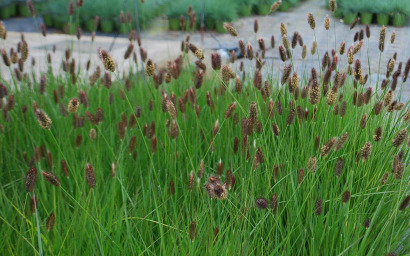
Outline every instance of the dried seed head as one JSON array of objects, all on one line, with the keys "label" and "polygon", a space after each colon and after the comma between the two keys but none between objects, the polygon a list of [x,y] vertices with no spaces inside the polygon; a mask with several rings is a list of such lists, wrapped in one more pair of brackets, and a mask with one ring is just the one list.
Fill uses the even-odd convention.
[{"label": "dried seed head", "polygon": [[7,31],[5,26],[3,22],[4,21],[0,21],[0,38],[5,40],[7,35]]},{"label": "dried seed head", "polygon": [[148,59],[147,63],[146,61],[146,75],[149,76],[153,76],[155,73],[155,65],[151,59]]},{"label": "dried seed head", "polygon": [[343,203],[347,203],[350,199],[351,195],[350,191],[345,191],[342,196],[342,201]]},{"label": "dried seed head", "polygon": [[330,19],[328,15],[326,15],[324,23],[324,26],[326,30],[329,30],[330,26]]},{"label": "dried seed head", "polygon": [[211,176],[210,178],[209,176],[208,183],[204,185],[208,194],[211,198],[216,198],[222,200],[226,199],[227,195],[227,190],[225,186],[226,185],[221,185],[221,183],[218,177],[214,176]]},{"label": "dried seed head", "polygon": [[336,163],[335,168],[335,174],[338,178],[342,173],[344,165],[344,162],[342,158],[339,158]]},{"label": "dried seed head", "polygon": [[386,94],[384,98],[384,102],[383,103],[385,107],[386,107],[391,104],[393,97],[392,91],[390,89]]},{"label": "dried seed head", "polygon": [[313,31],[315,28],[315,19],[312,13],[308,13],[308,17],[307,19],[308,23]]},{"label": "dried seed head", "polygon": [[171,100],[167,100],[166,103],[166,109],[173,120],[175,120],[177,117],[177,112],[174,104]]},{"label": "dried seed head", "polygon": [[382,129],[379,125],[379,127],[377,127],[375,131],[373,136],[373,140],[376,142],[380,141],[382,137]]},{"label": "dried seed head", "polygon": [[360,125],[361,129],[364,129],[366,127],[367,119],[367,114],[365,114],[367,113],[363,114],[361,119],[360,121]]},{"label": "dried seed head", "polygon": [[99,56],[103,63],[105,69],[108,71],[114,72],[115,70],[115,62],[113,58],[104,50],[100,48],[98,50]]},{"label": "dried seed head", "polygon": [[225,22],[223,25],[224,28],[230,35],[235,37],[238,36],[238,33],[234,27],[230,24]]},{"label": "dried seed head", "polygon": [[335,138],[331,138],[328,142],[323,145],[321,149],[321,157],[323,157],[327,155],[331,150],[332,149],[334,144],[335,144]]},{"label": "dried seed head", "polygon": [[269,204],[268,200],[262,197],[261,198],[257,198],[255,201],[256,208],[257,206],[260,209],[265,209],[267,208]]},{"label": "dried seed head", "polygon": [[87,163],[85,171],[86,179],[87,183],[91,189],[95,187],[95,174],[91,165]]},{"label": "dried seed head", "polygon": [[380,31],[379,44],[379,49],[382,53],[384,51],[384,47],[386,34],[386,27],[383,25]]},{"label": "dried seed head", "polygon": [[192,170],[189,177],[188,186],[189,189],[192,193],[195,184],[194,179],[194,173]]},{"label": "dried seed head", "polygon": [[403,117],[403,121],[405,122],[409,122],[410,120],[410,110],[408,110]]},{"label": "dried seed head", "polygon": [[43,171],[42,174],[45,179],[51,184],[55,186],[60,186],[61,184],[58,178],[54,175],[52,173]]},{"label": "dried seed head", "polygon": [[280,25],[281,37],[282,35],[282,37],[287,35],[287,29],[286,25],[282,22]]},{"label": "dried seed head", "polygon": [[357,24],[358,24],[360,20],[360,16],[358,16],[351,25],[350,28],[350,30],[354,29]]},{"label": "dried seed head", "polygon": [[34,167],[32,167],[28,172],[26,177],[25,184],[25,188],[27,192],[33,191],[37,176],[37,169]]},{"label": "dried seed head", "polygon": [[404,129],[402,130],[396,135],[392,141],[394,147],[399,147],[405,140],[407,136],[407,131],[408,130]]},{"label": "dried seed head", "polygon": [[189,236],[191,241],[193,241],[195,238],[197,233],[196,226],[197,226],[195,221],[192,221],[189,226]]},{"label": "dried seed head", "polygon": [[304,169],[300,169],[298,172],[298,184],[301,184],[303,180],[304,176]]},{"label": "dried seed head", "polygon": [[316,52],[317,46],[317,42],[315,41],[312,42],[311,50],[311,54],[314,55]]},{"label": "dried seed head", "polygon": [[337,5],[336,0],[330,0],[329,3],[329,7],[332,12],[335,12],[337,8]]},{"label": "dried seed head", "polygon": [[308,169],[311,173],[315,173],[317,169],[317,160],[315,156],[313,156],[309,158],[308,163]]},{"label": "dried seed head", "polygon": [[53,213],[51,213],[47,219],[46,224],[46,228],[48,232],[52,230],[54,226],[55,222],[55,214]]},{"label": "dried seed head", "polygon": [[224,116],[225,119],[229,119],[232,115],[236,108],[236,102],[233,102],[226,110]]},{"label": "dried seed head", "polygon": [[363,162],[367,161],[367,160],[371,153],[372,145],[371,146],[370,142],[366,142],[362,148],[361,151],[361,159]]},{"label": "dried seed head", "polygon": [[330,90],[329,91],[327,95],[327,103],[328,105],[332,105],[336,102],[337,98],[337,87],[334,87]]},{"label": "dried seed head", "polygon": [[50,129],[51,127],[52,122],[48,115],[44,113],[44,112],[39,109],[38,109],[36,110],[35,111],[35,115],[37,119],[38,123],[39,124],[41,128],[46,129]]},{"label": "dried seed head", "polygon": [[309,89],[309,100],[310,104],[315,105],[319,103],[320,97],[321,91],[320,93],[320,88],[318,84],[316,79],[315,79]]},{"label": "dried seed head", "polygon": [[287,56],[285,52],[285,50],[283,46],[279,46],[279,53],[282,61],[285,62],[287,60]]},{"label": "dried seed head", "polygon": [[274,12],[280,7],[281,3],[282,0],[279,0],[275,2],[271,5],[270,10],[270,12]]},{"label": "dried seed head", "polygon": [[391,44],[393,44],[395,40],[396,34],[394,31],[391,35],[391,39],[390,40]]},{"label": "dried seed head", "polygon": [[76,113],[78,108],[79,103],[77,99],[78,98],[74,98],[69,101],[67,109],[69,113]]},{"label": "dried seed head", "polygon": [[408,206],[410,202],[410,195],[407,195],[404,199],[400,205],[399,209],[400,211],[404,211]]},{"label": "dried seed head", "polygon": [[315,205],[315,214],[318,216],[320,216],[322,212],[323,208],[323,200],[319,197],[316,202]]}]

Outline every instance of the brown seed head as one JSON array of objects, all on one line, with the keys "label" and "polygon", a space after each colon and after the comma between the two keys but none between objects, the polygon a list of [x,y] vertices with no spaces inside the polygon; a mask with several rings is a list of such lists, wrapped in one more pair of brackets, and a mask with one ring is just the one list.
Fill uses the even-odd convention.
[{"label": "brown seed head", "polygon": [[54,175],[52,173],[43,171],[42,174],[45,179],[51,184],[55,186],[60,186],[61,184],[58,178]]},{"label": "brown seed head", "polygon": [[361,151],[361,159],[363,162],[367,161],[367,160],[371,153],[372,145],[371,146],[370,142],[366,142],[362,148]]},{"label": "brown seed head", "polygon": [[321,157],[323,157],[327,155],[331,150],[332,149],[334,144],[335,144],[335,138],[331,138],[328,142],[323,145],[321,149]]},{"label": "brown seed head", "polygon": [[39,109],[38,109],[36,110],[35,111],[35,115],[37,119],[38,123],[39,124],[41,128],[46,129],[50,129],[51,127],[52,122],[48,115],[44,113],[44,112]]},{"label": "brown seed head", "polygon": [[336,0],[330,0],[329,3],[329,7],[332,12],[335,12],[337,8],[337,5]]},{"label": "brown seed head", "polygon": [[271,5],[270,9],[270,12],[274,12],[280,7],[282,0],[279,0],[275,2]]},{"label": "brown seed head", "polygon": [[268,200],[262,197],[258,198],[255,201],[256,208],[257,206],[260,209],[265,209],[267,208],[269,204]]},{"label": "brown seed head", "polygon": [[384,50],[385,41],[386,33],[386,27],[383,25],[380,31],[379,44],[379,49],[382,53]]},{"label": "brown seed head", "polygon": [[351,195],[350,191],[345,191],[342,196],[342,201],[343,203],[347,203],[350,199]]},{"label": "brown seed head", "polygon": [[315,28],[315,19],[312,13],[308,13],[308,15],[307,19],[308,23],[313,31]]},{"label": "brown seed head", "polygon": [[189,226],[189,236],[191,241],[193,241],[195,239],[197,232],[197,226],[195,221],[192,221]]},{"label": "brown seed head", "polygon": [[323,200],[319,197],[316,202],[315,205],[315,213],[317,216],[321,215],[323,208]]},{"label": "brown seed head", "polygon": [[34,167],[32,167],[28,172],[26,177],[25,184],[25,188],[27,192],[33,191],[37,176],[37,169]]},{"label": "brown seed head", "polygon": [[326,15],[324,23],[324,26],[326,30],[329,30],[330,26],[330,19],[328,15]]},{"label": "brown seed head", "polygon": [[407,136],[407,131],[408,130],[404,129],[402,130],[396,135],[392,141],[394,147],[399,147],[405,140]]},{"label": "brown seed head", "polygon": [[404,211],[408,206],[410,202],[410,195],[407,195],[404,199],[400,205],[399,209],[400,211]]},{"label": "brown seed head", "polygon": [[51,213],[47,219],[46,224],[46,228],[48,232],[52,230],[54,226],[55,222],[55,214],[53,213]]},{"label": "brown seed head", "polygon": [[223,25],[225,30],[232,36],[237,37],[238,35],[238,33],[234,27],[230,24],[225,22]]},{"label": "brown seed head", "polygon": [[104,67],[107,71],[115,72],[115,62],[111,56],[104,50],[100,48],[98,50],[100,59],[102,60]]},{"label": "brown seed head", "polygon": [[91,189],[95,187],[95,174],[91,165],[87,163],[85,171],[86,179],[87,183]]}]

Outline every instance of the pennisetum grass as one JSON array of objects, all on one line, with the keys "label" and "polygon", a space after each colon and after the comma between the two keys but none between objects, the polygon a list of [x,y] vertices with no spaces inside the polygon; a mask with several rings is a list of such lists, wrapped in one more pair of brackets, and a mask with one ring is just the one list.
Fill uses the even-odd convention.
[{"label": "pennisetum grass", "polygon": [[[123,56],[126,61],[133,61],[143,72],[121,69],[107,50],[97,49],[100,60],[95,70],[83,71],[73,57],[73,49],[68,48],[62,60],[62,73],[53,74],[47,65],[37,79],[33,78],[27,61],[30,57],[30,45],[23,37],[19,44],[20,52],[2,48],[2,68],[12,70],[10,81],[1,80],[0,153],[1,175],[0,226],[3,236],[0,246],[1,255],[47,254],[158,255],[215,255],[220,254],[271,255],[384,255],[393,251],[404,255],[409,252],[408,238],[409,144],[408,126],[410,118],[409,103],[401,100],[401,93],[410,69],[410,60],[403,60],[400,52],[387,60],[387,78],[374,88],[368,87],[370,72],[362,68],[361,49],[372,43],[379,44],[380,55],[391,45],[385,43],[389,28],[381,27],[379,42],[372,42],[368,27],[357,35],[358,42],[344,41],[339,48],[323,50],[317,42],[315,17],[310,12],[307,25],[313,30],[314,39],[302,38],[302,29],[289,37],[286,24],[279,24],[282,44],[275,49],[275,37],[269,43],[257,33],[263,29],[256,19],[253,23],[254,45],[240,37],[241,32],[235,24],[225,23],[223,28],[238,41],[239,50],[246,60],[231,59],[231,63],[224,62],[220,54],[208,51],[188,37],[183,41],[181,55],[163,65],[149,56],[135,30],[129,34],[130,42]],[[299,70],[295,53],[299,46],[305,60],[308,45],[318,61],[311,70]],[[282,60],[283,70],[275,74],[263,65],[269,53]],[[82,1],[68,4],[69,23],[79,18]],[[185,17],[180,19],[181,25],[193,28],[197,19],[192,6]],[[6,40],[6,27],[0,22],[0,40]],[[128,15],[123,11],[121,27],[130,23]],[[326,16],[325,29],[330,30],[332,17]],[[272,3],[271,12],[277,11],[281,0]],[[336,0],[329,3],[332,13],[337,9]],[[76,30],[78,43],[83,40],[82,31]],[[397,34],[387,39],[390,43],[400,39]],[[351,27],[360,26],[358,19]],[[96,16],[95,27],[100,23]]]}]

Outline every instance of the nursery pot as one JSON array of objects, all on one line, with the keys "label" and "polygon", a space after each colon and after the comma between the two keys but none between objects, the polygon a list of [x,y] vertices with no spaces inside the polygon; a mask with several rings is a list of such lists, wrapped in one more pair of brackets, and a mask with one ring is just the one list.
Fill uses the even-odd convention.
[{"label": "nursery pot", "polygon": [[30,17],[31,15],[29,10],[26,4],[23,5],[21,4],[19,5],[18,6],[19,15],[23,17]]},{"label": "nursery pot", "polygon": [[346,13],[344,16],[344,23],[347,24],[352,24],[355,20],[357,17],[357,13]]},{"label": "nursery pot", "polygon": [[260,15],[266,15],[270,13],[270,5],[264,4],[261,4],[257,5],[257,13]]},{"label": "nursery pot", "polygon": [[400,13],[396,13],[395,15],[394,13],[393,20],[393,25],[396,26],[400,27],[404,26],[406,20],[406,16],[405,15]]},{"label": "nursery pot", "polygon": [[128,24],[123,23],[125,24],[120,24],[119,31],[120,29],[120,34],[128,34],[130,30]]},{"label": "nursery pot", "polygon": [[101,20],[100,23],[100,25],[102,32],[107,33],[112,33],[114,29],[114,24],[112,20]]},{"label": "nursery pot", "polygon": [[177,31],[175,30],[180,30],[180,19],[178,18],[170,18],[168,19],[169,25],[169,29],[172,30]]},{"label": "nursery pot", "polygon": [[278,10],[282,12],[287,12],[289,10],[290,6],[291,5],[287,2],[282,2],[281,5],[280,5]]},{"label": "nursery pot", "polygon": [[378,15],[377,13],[377,21],[378,25],[388,25],[389,23],[389,15],[387,14],[383,14],[379,13]]},{"label": "nursery pot", "polygon": [[65,26],[64,22],[61,21],[57,16],[53,16],[52,18],[53,22],[55,28],[62,30],[64,29],[64,24]]},{"label": "nursery pot", "polygon": [[361,24],[371,24],[372,22],[373,17],[373,13],[364,12],[360,14],[360,18]]},{"label": "nursery pot", "polygon": [[11,4],[9,7],[10,16],[16,16],[17,14],[17,8],[16,4]]},{"label": "nursery pot", "polygon": [[95,23],[94,19],[88,19],[84,21],[84,26],[86,30],[91,32],[96,30],[95,25],[94,27]]},{"label": "nursery pot", "polygon": [[240,5],[238,12],[239,16],[244,17],[250,16],[252,12],[252,5],[242,5],[241,7]]},{"label": "nursery pot", "polygon": [[10,11],[10,10],[9,6],[2,6],[4,7],[0,7],[0,19],[7,19],[11,16]]}]

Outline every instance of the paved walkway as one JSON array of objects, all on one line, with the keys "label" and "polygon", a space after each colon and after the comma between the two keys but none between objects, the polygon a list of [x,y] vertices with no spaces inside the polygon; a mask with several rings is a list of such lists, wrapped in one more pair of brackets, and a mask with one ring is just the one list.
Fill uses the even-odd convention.
[{"label": "paved walkway", "polygon": [[[302,34],[303,41],[307,46],[308,52],[306,60],[302,62],[301,55],[301,47],[297,46],[293,53],[294,66],[301,75],[305,69],[308,73],[312,66],[317,67],[317,55],[313,56],[310,53],[310,47],[315,38],[313,32],[307,23],[307,13],[311,11],[316,19],[316,35],[320,57],[327,51],[331,51],[335,46],[334,24],[336,31],[336,48],[338,49],[341,42],[345,40],[347,48],[354,43],[353,38],[355,33],[366,27],[361,24],[351,31],[348,25],[343,24],[341,20],[335,20],[328,9],[324,8],[322,0],[311,0],[302,3],[291,11],[286,13],[277,12],[267,16],[255,16],[240,19],[233,24],[239,33],[238,37],[234,38],[227,34],[221,34],[213,32],[206,32],[202,41],[200,32],[191,33],[191,42],[204,49],[208,62],[211,49],[222,47],[236,47],[239,39],[252,44],[254,49],[258,49],[257,38],[264,38],[266,46],[270,46],[270,38],[274,34],[276,41],[275,49],[267,51],[266,56],[265,73],[271,73],[279,75],[283,65],[279,58],[278,47],[281,43],[280,28],[280,22],[286,23],[289,41],[295,30]],[[36,57],[38,63],[37,68],[42,66],[46,59],[46,53],[51,52],[52,46],[56,45],[56,53],[52,55],[54,71],[59,72],[65,49],[70,47],[73,40],[75,50],[74,56],[78,64],[84,68],[91,52],[92,63],[100,65],[97,54],[97,47],[108,49],[113,40],[113,36],[97,36],[93,47],[91,47],[91,36],[83,36],[79,43],[74,36],[55,34],[50,34],[45,38],[35,33],[24,33],[30,47],[30,55]],[[187,32],[166,31],[167,23],[163,18],[158,18],[151,29],[143,32],[142,37],[142,47],[148,51],[148,56],[163,67],[168,59],[174,58],[180,54],[180,42],[185,39]],[[388,59],[397,51],[397,62],[405,63],[410,57],[410,27],[408,26],[402,28],[388,27],[387,31],[385,51],[382,55],[381,68],[381,78],[385,73]],[[369,54],[372,75],[370,83],[374,86],[377,75],[379,58],[378,44],[380,27],[376,25],[371,25],[371,36],[369,42],[367,38],[359,55],[365,75],[368,73],[367,50]],[[131,62],[122,60],[129,42],[126,37],[116,38],[116,43],[111,53],[121,70],[127,70]],[[16,47],[17,43],[20,38],[20,32],[9,32],[5,48]],[[331,18],[331,28],[328,34],[323,25],[324,18],[328,14]],[[405,99],[408,100],[410,95],[410,78],[404,86]],[[5,80],[9,78],[8,71],[3,64],[0,64],[1,74]],[[247,70],[252,73],[255,63],[244,59]],[[259,31],[255,35],[253,28],[255,19],[259,20]],[[396,34],[396,40],[394,44],[390,45],[390,35],[394,30]],[[341,68],[346,66],[346,54],[339,59]],[[21,24],[8,22],[5,26],[9,25],[21,30]],[[0,48],[4,48],[4,42],[0,42]]]}]

